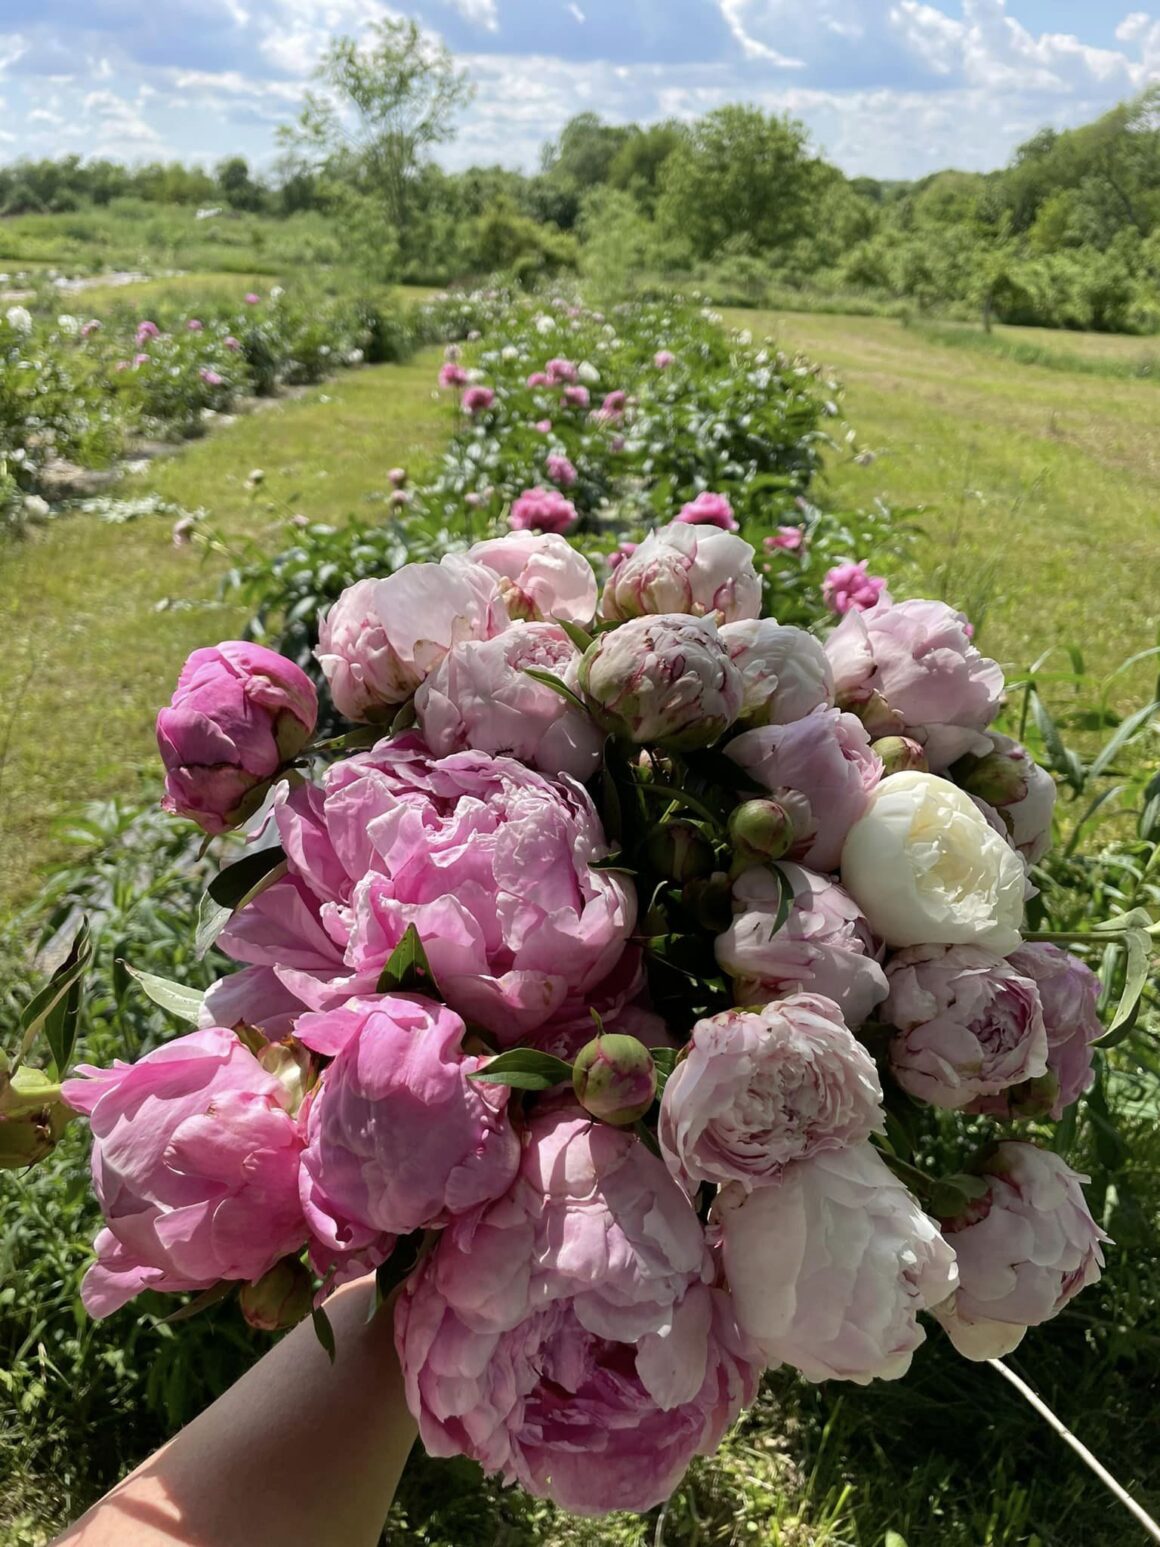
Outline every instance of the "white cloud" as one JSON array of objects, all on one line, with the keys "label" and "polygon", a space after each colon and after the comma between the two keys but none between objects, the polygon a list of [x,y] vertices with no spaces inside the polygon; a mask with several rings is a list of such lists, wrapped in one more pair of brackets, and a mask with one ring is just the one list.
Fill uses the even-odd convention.
[{"label": "white cloud", "polygon": [[155,128],[144,119],[134,106],[110,90],[100,90],[87,93],[83,100],[83,108],[99,141],[92,153],[98,155],[111,154],[129,147],[155,146],[160,144],[160,136]]},{"label": "white cloud", "polygon": [[498,30],[499,23],[496,4],[496,0],[443,0],[443,4],[448,4],[465,18],[469,22],[494,32]]},{"label": "white cloud", "polygon": [[801,69],[805,67],[805,61],[784,55],[767,43],[754,36],[748,29],[749,13],[753,8],[754,0],[719,0],[721,12],[735,38],[749,58],[760,59],[781,68]]},{"label": "white cloud", "polygon": [[578,23],[583,24],[586,20],[586,14],[574,0],[570,0],[566,8]]},{"label": "white cloud", "polygon": [[28,113],[27,118],[28,123],[42,123],[49,126],[59,126],[65,122],[64,118],[59,114],[46,109],[37,108]]}]

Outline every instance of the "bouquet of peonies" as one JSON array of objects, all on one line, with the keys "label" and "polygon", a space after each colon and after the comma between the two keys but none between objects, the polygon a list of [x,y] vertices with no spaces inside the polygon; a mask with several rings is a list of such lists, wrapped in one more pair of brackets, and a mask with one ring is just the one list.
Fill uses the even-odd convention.
[{"label": "bouquet of peonies", "polygon": [[[684,517],[618,557],[601,595],[590,563],[559,534],[522,530],[346,590],[323,622],[318,657],[335,707],[359,729],[315,746],[316,688],[298,666],[260,646],[231,642],[193,653],[158,724],[170,809],[216,835],[249,821],[249,848],[211,887],[198,935],[243,965],[207,992],[194,1029],[130,1064],[81,1069],[64,1093],[93,1125],[93,1177],[106,1219],[82,1295],[104,1317],[144,1290],[238,1292],[248,1320],[273,1329],[322,1309],[333,1286],[373,1270],[390,1293],[409,1403],[432,1455],[464,1455],[573,1511],[644,1510],[669,1496],[692,1457],[714,1450],[771,1365],[789,1363],[811,1381],[893,1379],[905,1374],[930,1314],[969,1359],[1005,1353],[1100,1275],[1102,1243],[1074,1170],[1036,1141],[1090,1085],[1098,980],[1072,953],[1019,934],[1031,869],[1049,845],[1055,786],[1019,744],[989,729],[1004,700],[1001,669],[976,650],[965,618],[937,601],[852,603],[826,641],[765,616],[753,549],[722,522]],[[987,1125],[992,1139],[945,1176],[931,1159]]]}]

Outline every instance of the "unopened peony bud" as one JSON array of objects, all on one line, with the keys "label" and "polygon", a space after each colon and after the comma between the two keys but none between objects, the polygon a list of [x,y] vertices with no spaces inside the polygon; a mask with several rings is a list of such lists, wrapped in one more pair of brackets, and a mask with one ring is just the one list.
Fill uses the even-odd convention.
[{"label": "unopened peony bud", "polygon": [[742,803],[731,813],[728,824],[729,836],[738,859],[755,863],[762,863],[782,858],[794,844],[796,834],[793,821],[784,807],[775,800],[754,799]]},{"label": "unopened peony bud", "polygon": [[590,1041],[579,1053],[573,1066],[573,1087],[578,1100],[589,1114],[613,1125],[628,1126],[644,1116],[654,1101],[657,1087],[656,1069],[648,1049],[634,1037],[622,1034],[603,1034]]},{"label": "unopened peony bud", "polygon": [[[977,759],[965,759],[963,764],[969,764],[959,782],[971,794],[998,808],[1022,801],[1028,793],[1027,755],[1019,749],[1021,755],[1017,758],[998,751]],[[957,765],[956,774],[964,765]]]},{"label": "unopened peony bud", "polygon": [[872,742],[870,750],[880,758],[884,766],[884,777],[895,773],[915,771],[928,772],[928,765],[926,755],[921,745],[911,738],[902,736],[887,736]]},{"label": "unopened peony bud", "polygon": [[55,1146],[73,1113],[60,1101],[60,1087],[40,1070],[21,1066],[11,1078],[6,1072],[0,1075],[0,1170],[25,1168],[45,1158]]},{"label": "unopened peony bud", "polygon": [[300,1261],[292,1257],[285,1257],[255,1282],[243,1285],[238,1300],[247,1324],[259,1330],[273,1332],[293,1327],[311,1313],[313,1296],[313,1282],[310,1274]]},{"label": "unopened peony bud", "polygon": [[648,837],[646,847],[649,862],[658,873],[681,884],[711,874],[714,864],[714,855],[711,843],[694,823],[682,819],[653,828]]}]

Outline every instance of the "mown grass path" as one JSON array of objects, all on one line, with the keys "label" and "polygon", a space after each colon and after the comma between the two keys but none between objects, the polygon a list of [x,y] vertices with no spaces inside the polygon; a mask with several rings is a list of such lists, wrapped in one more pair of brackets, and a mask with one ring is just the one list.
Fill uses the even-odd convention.
[{"label": "mown grass path", "polygon": [[[172,545],[172,520],[152,515],[119,525],[70,514],[0,551],[0,918],[36,889],[36,870],[56,852],[52,829],[61,814],[82,799],[136,794],[143,779],[158,775],[152,723],[190,649],[236,633],[244,614],[217,594],[227,557]],[[405,366],[376,366],[353,372],[244,416],[124,482],[118,493],[127,498],[153,489],[187,509],[205,508],[208,525],[233,544],[254,538],[273,548],[285,545],[287,516],[298,510],[322,520],[387,509],[371,500],[385,485],[387,468],[421,459],[440,443],[449,426],[446,407],[432,393],[438,352],[425,351]],[[266,475],[258,491],[247,490],[246,478],[257,467]]]},{"label": "mown grass path", "polygon": [[[830,467],[830,485],[841,500],[863,505],[879,494],[895,507],[924,505],[913,572],[902,577],[910,591],[945,595],[982,623],[981,640],[987,650],[1009,666],[1023,668],[1051,645],[1078,645],[1092,670],[1108,672],[1130,654],[1154,644],[1160,616],[1160,382],[1111,379],[1018,363],[977,349],[930,341],[888,319],[736,311],[728,320],[830,366],[847,387],[844,410],[876,460],[866,468],[845,457]],[[1038,332],[1042,346],[1132,360],[1140,356],[1142,341]],[[1138,703],[1154,674],[1141,669],[1124,688]],[[1000,330],[1024,341],[1031,329]]]}]

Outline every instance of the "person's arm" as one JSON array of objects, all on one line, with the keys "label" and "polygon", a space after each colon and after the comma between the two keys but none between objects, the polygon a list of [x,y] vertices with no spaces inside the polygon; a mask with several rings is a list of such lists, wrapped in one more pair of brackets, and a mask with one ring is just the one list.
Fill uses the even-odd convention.
[{"label": "person's arm", "polygon": [[308,1321],[296,1328],[216,1402],[60,1536],[54,1547],[262,1547],[375,1547],[416,1432],[404,1400],[402,1377],[393,1345],[391,1308],[385,1306],[368,1322],[375,1289],[373,1277],[340,1289],[325,1304],[337,1344],[333,1366]]}]

